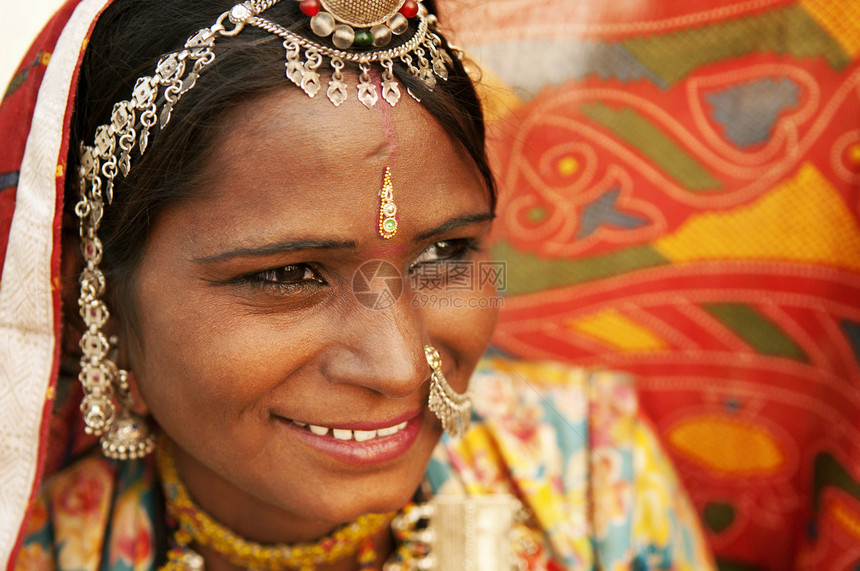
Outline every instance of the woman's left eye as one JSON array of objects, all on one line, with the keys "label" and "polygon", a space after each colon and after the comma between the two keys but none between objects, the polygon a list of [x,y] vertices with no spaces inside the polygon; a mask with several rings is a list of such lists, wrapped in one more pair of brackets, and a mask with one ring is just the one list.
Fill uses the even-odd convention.
[{"label": "woman's left eye", "polygon": [[466,238],[461,239],[456,239],[440,241],[433,244],[424,250],[413,262],[410,267],[411,269],[422,264],[433,263],[444,261],[455,261],[465,259],[471,253],[479,250],[476,239]]}]

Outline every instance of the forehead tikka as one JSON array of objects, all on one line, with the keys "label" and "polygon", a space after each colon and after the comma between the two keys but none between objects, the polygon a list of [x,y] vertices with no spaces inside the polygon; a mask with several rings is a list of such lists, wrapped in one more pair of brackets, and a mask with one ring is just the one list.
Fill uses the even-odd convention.
[{"label": "forehead tikka", "polygon": [[[342,71],[347,62],[357,64],[359,69],[358,98],[368,109],[375,105],[379,96],[370,76],[371,63],[378,63],[382,69],[381,95],[393,107],[401,97],[400,89],[392,70],[395,59],[402,61],[413,76],[421,79],[431,91],[436,85],[436,76],[446,81],[453,60],[443,47],[441,38],[429,29],[430,22],[435,20],[420,3],[413,0],[302,0],[300,6],[303,13],[311,16],[310,27],[315,35],[322,38],[331,36],[332,48],[291,31],[276,23],[261,17],[259,13],[279,0],[269,0],[255,3],[248,2],[234,6],[229,12],[229,18],[235,28],[221,35],[235,34],[246,25],[256,26],[282,38],[286,53],[286,76],[312,98],[322,88],[319,73],[324,57],[328,57],[332,72],[325,95],[337,107],[348,98],[348,89]],[[383,50],[392,40],[392,36],[400,36],[408,32],[410,19],[418,19],[413,35],[398,46]]]},{"label": "forehead tikka", "polygon": [[389,239],[393,237],[397,231],[398,223],[396,218],[397,208],[393,198],[393,186],[391,180],[390,167],[386,166],[384,173],[383,184],[380,193],[378,228],[378,232],[382,238]]},{"label": "forehead tikka", "polygon": [[[80,276],[80,313],[87,327],[80,343],[82,352],[79,379],[85,392],[81,408],[87,432],[101,437],[103,453],[113,458],[135,458],[149,453],[154,445],[145,422],[131,412],[132,399],[128,384],[129,374],[115,365],[113,342],[102,330],[110,315],[103,298],[106,278],[100,268],[103,246],[97,235],[106,201],[111,204],[115,178],[129,174],[134,150],[142,156],[148,148],[153,127],[163,130],[170,120],[174,108],[182,96],[197,85],[199,75],[217,59],[214,47],[217,38],[235,36],[250,25],[282,38],[286,54],[286,77],[312,98],[322,89],[319,70],[326,57],[332,70],[325,96],[337,107],[349,98],[349,88],[342,72],[347,63],[358,66],[357,99],[369,109],[376,104],[380,96],[371,77],[371,64],[381,67],[381,97],[393,107],[402,96],[393,72],[394,61],[399,61],[432,91],[438,79],[446,80],[453,61],[440,38],[431,28],[436,19],[416,0],[299,0],[299,10],[310,18],[309,27],[316,38],[330,38],[331,45],[298,34],[261,15],[281,0],[249,0],[221,14],[214,24],[189,37],[181,50],[162,55],[152,75],[138,78],[129,99],[114,104],[109,122],[96,128],[93,146],[81,143],[79,169],[80,199],[75,208],[79,221],[85,267]],[[384,239],[394,236],[397,224],[389,172],[386,168],[379,208],[379,232]]]}]

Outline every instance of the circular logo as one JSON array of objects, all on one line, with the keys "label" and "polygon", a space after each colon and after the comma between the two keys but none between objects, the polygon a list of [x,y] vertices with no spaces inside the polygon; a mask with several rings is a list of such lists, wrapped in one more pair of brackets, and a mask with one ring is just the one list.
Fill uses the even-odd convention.
[{"label": "circular logo", "polygon": [[352,283],[352,290],[355,297],[361,304],[370,309],[379,310],[387,309],[396,303],[403,291],[403,279],[398,269],[392,264],[384,260],[372,260],[362,264],[354,275]]}]

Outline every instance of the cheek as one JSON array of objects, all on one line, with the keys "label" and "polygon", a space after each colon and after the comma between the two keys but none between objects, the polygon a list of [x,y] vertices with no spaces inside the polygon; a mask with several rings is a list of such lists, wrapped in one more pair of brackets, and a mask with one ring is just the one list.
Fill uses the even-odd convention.
[{"label": "cheek", "polygon": [[487,349],[495,327],[501,302],[494,287],[487,285],[479,289],[459,291],[443,290],[436,292],[419,293],[415,298],[424,301],[422,310],[432,341],[442,346],[456,360],[454,374],[449,376],[449,381],[459,393],[466,389],[469,378],[475,366]]},{"label": "cheek", "polygon": [[223,424],[224,419],[235,422],[248,415],[265,416],[265,400],[270,393],[304,357],[300,349],[285,351],[284,347],[300,348],[312,346],[306,330],[290,326],[269,316],[237,311],[237,306],[208,286],[193,286],[172,290],[168,281],[160,280],[157,284],[145,280],[137,290],[140,310],[140,350],[131,355],[132,366],[143,398],[154,417],[167,429],[180,423],[186,427],[192,419],[202,430]]}]

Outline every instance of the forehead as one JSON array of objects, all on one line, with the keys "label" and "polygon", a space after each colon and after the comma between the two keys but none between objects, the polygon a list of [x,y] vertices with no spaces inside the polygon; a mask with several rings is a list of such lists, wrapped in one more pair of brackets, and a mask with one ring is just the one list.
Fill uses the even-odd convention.
[{"label": "forehead", "polygon": [[478,171],[468,154],[421,105],[406,96],[393,108],[383,102],[368,110],[353,97],[337,108],[324,98],[310,99],[297,90],[288,87],[242,103],[224,117],[222,135],[214,145],[203,171],[200,190],[192,201],[197,212],[215,231],[238,218],[259,221],[260,232],[266,233],[266,224],[282,227],[285,216],[294,224],[301,222],[303,232],[315,225],[330,229],[335,225],[354,240],[358,231],[375,230],[374,222],[385,168],[389,166],[400,220],[412,220],[416,230],[465,211],[480,212],[489,210],[489,197]]}]

